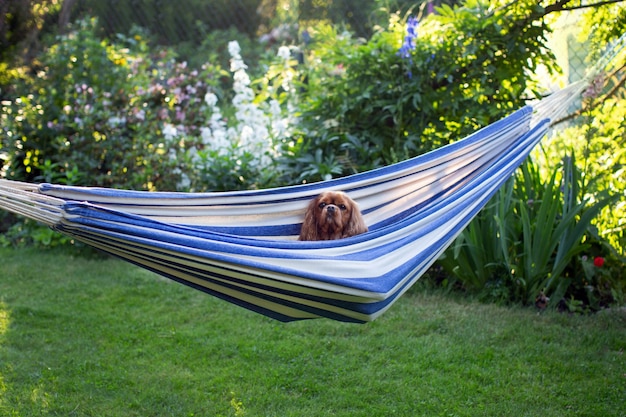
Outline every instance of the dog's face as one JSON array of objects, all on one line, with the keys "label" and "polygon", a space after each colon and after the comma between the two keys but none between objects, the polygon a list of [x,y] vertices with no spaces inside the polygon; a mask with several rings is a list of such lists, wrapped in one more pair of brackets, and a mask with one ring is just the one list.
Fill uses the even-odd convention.
[{"label": "dog's face", "polygon": [[362,218],[357,204],[344,193],[342,192],[327,191],[322,193],[310,202],[306,212],[300,235],[299,240],[330,240],[348,237],[363,233],[368,230]]}]

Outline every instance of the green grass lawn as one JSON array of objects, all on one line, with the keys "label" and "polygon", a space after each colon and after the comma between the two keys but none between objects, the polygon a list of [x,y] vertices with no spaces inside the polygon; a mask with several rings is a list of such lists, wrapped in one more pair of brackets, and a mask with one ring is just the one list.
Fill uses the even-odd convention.
[{"label": "green grass lawn", "polygon": [[320,320],[281,324],[117,260],[75,256],[66,252],[0,249],[0,416],[448,416],[626,416],[626,312],[614,310],[586,317],[480,304],[415,290],[406,295],[376,322],[360,325]]}]

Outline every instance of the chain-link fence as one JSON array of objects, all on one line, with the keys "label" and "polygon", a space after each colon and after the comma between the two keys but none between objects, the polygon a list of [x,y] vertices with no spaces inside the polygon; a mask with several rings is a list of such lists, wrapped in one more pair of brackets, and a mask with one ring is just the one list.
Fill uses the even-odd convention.
[{"label": "chain-link fence", "polygon": [[578,34],[580,26],[579,23],[581,16],[581,12],[567,12],[560,15],[557,21],[554,25],[554,32],[550,37],[550,45],[557,58],[560,65],[563,71],[564,81],[570,83],[581,79],[585,74],[585,70],[587,66],[586,61],[588,53],[588,46],[580,40]]}]

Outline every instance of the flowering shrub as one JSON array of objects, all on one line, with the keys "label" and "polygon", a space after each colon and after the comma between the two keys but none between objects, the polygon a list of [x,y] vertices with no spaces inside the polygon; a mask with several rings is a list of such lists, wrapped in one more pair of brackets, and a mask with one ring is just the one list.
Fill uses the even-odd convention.
[{"label": "flowering shrub", "polygon": [[68,34],[61,37],[40,56],[41,65],[35,77],[17,89],[14,100],[5,100],[2,104],[2,147],[6,157],[5,176],[15,179],[143,189],[172,188],[178,180],[172,173],[173,166],[163,157],[174,144],[163,132],[170,125],[184,125],[191,130],[203,115],[191,111],[196,101],[195,96],[204,94],[219,72],[216,68],[206,68],[201,71],[188,71],[184,64],[175,63],[168,52],[160,52],[154,58],[148,54],[148,47],[139,32],[117,44],[99,40],[95,33],[95,21],[82,21]]},{"label": "flowering shrub", "polygon": [[[229,52],[231,56],[230,69],[233,75],[232,117],[225,118],[218,105],[219,99],[215,93],[209,92],[204,96],[205,110],[208,115],[208,122],[200,128],[200,136],[195,138],[186,138],[191,141],[191,146],[184,150],[183,159],[189,161],[189,169],[183,176],[184,181],[181,188],[187,188],[195,190],[221,190],[248,189],[275,183],[276,171],[272,169],[280,155],[283,143],[289,140],[291,133],[290,121],[291,116],[287,109],[289,94],[282,96],[276,92],[280,89],[287,94],[293,89],[291,84],[292,72],[290,68],[291,54],[287,46],[278,49],[278,63],[270,68],[269,74],[277,75],[266,81],[263,94],[257,94],[251,86],[251,81],[246,71],[247,67],[241,57],[239,44],[234,41],[229,44]],[[178,153],[172,152],[169,157],[175,161],[181,158]]]},{"label": "flowering shrub", "polygon": [[230,44],[234,96],[231,103],[220,110],[217,97],[226,96],[220,88],[222,79],[229,73],[208,64],[197,70],[175,61],[168,50],[151,55],[140,32],[118,44],[98,40],[94,31],[95,21],[82,21],[70,34],[60,37],[41,57],[41,68],[31,81],[19,87],[14,99],[2,101],[2,176],[13,179],[151,190],[218,190],[267,186],[276,172],[269,169],[281,151],[281,143],[288,140],[290,132],[285,114],[288,100],[280,94],[290,89],[290,50],[281,48],[276,64],[269,66],[276,73],[265,82],[264,89],[274,91],[260,96],[253,90],[237,42]]}]

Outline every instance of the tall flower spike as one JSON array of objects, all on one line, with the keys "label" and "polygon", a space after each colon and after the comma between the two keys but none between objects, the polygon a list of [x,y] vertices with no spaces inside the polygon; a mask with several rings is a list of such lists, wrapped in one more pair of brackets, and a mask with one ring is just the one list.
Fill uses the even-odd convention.
[{"label": "tall flower spike", "polygon": [[417,18],[411,16],[407,21],[407,32],[405,36],[404,41],[398,53],[402,58],[409,59],[411,58],[411,53],[415,48],[416,46],[414,41],[417,36],[417,30],[418,22]]},{"label": "tall flower spike", "polygon": [[[415,39],[417,36],[417,27],[419,22],[416,17],[410,16],[407,21],[407,31],[405,36],[404,41],[397,54],[399,56],[407,61],[409,67],[413,64],[411,53],[416,47],[415,43]],[[413,76],[409,68],[407,74],[410,79]]]}]

